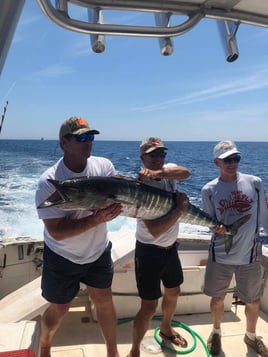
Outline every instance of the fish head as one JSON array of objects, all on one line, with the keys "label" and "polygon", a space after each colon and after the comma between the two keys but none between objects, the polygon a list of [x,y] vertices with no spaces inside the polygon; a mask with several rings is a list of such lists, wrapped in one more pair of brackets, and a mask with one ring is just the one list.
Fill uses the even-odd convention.
[{"label": "fish head", "polygon": [[68,179],[60,181],[49,179],[47,180],[53,184],[56,189],[54,193],[47,198],[44,202],[40,204],[38,208],[44,208],[53,206],[57,206],[65,210],[72,210],[76,209],[83,210],[93,210],[103,208],[114,202],[115,200],[113,196],[112,188],[111,184],[107,184],[102,177],[77,177],[79,178]]}]

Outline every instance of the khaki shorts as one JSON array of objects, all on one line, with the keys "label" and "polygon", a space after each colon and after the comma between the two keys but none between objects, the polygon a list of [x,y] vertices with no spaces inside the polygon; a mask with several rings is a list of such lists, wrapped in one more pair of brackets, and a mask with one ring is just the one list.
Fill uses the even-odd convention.
[{"label": "khaki shorts", "polygon": [[259,299],[261,294],[262,275],[261,262],[255,262],[250,264],[242,265],[231,265],[208,261],[205,274],[204,291],[205,294],[212,297],[224,297],[226,294],[231,282],[233,276],[235,277],[237,293],[239,298],[245,303],[251,303]]}]

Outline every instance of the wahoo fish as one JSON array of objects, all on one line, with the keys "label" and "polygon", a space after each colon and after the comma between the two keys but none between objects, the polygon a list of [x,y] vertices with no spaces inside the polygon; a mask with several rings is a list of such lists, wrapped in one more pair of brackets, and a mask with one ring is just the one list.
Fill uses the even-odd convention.
[{"label": "wahoo fish", "polygon": [[[93,212],[99,209],[104,208],[114,203],[120,203],[122,207],[121,215],[146,220],[152,220],[167,215],[176,205],[176,193],[167,191],[150,186],[141,181],[132,178],[121,176],[114,176],[110,177],[102,176],[93,176],[91,177],[83,177],[61,180],[61,181],[49,179],[47,180],[55,186],[56,191],[37,207],[38,209],[54,206],[64,210],[90,210]],[[210,229],[220,224],[217,220],[212,218],[202,210],[190,203],[189,204],[187,210],[180,216],[179,221],[188,224],[209,227]],[[225,226],[226,232],[224,235],[226,253],[229,253],[232,246],[233,237],[237,232],[240,226],[246,223],[251,215],[246,215],[234,222],[233,224]]]}]

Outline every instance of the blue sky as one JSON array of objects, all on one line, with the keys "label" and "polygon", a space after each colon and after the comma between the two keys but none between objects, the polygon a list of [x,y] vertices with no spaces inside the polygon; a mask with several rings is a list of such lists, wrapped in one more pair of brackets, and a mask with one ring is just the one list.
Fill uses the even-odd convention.
[{"label": "blue sky", "polygon": [[[209,140],[216,141],[224,139],[239,141],[268,141],[268,29],[243,25],[238,28],[237,39],[240,56],[236,62],[227,64],[215,20],[203,20],[193,29],[185,34],[174,39],[174,53],[170,56],[161,56],[158,39],[119,37],[106,36],[106,52],[97,55],[91,51],[89,36],[63,29],[52,22],[42,13],[36,1],[31,0],[26,2],[0,78],[0,113],[2,114],[5,102],[9,101],[5,120],[1,134],[1,139],[38,139],[42,137],[46,139],[57,139],[58,129],[62,121],[73,115],[83,116],[95,128],[101,132],[98,138],[104,140],[140,140],[149,136],[159,136],[164,140]],[[149,20],[148,14],[125,13],[122,22],[130,20],[132,24],[139,24]]]}]

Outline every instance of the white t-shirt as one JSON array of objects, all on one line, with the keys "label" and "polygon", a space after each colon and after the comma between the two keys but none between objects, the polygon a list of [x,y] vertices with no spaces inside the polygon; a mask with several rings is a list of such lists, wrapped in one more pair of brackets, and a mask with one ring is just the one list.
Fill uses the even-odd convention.
[{"label": "white t-shirt", "polygon": [[[55,240],[44,226],[44,241],[49,248],[57,254],[75,263],[82,264],[90,263],[96,261],[101,255],[105,249],[108,243],[107,234],[107,228],[106,223],[102,223],[87,231],[76,236],[59,241]],[[55,187],[46,180],[49,179],[61,180],[78,177],[87,176],[111,176],[115,175],[115,170],[113,165],[110,160],[101,157],[91,156],[87,161],[87,165],[83,171],[79,173],[76,173],[67,168],[62,158],[53,166],[46,170],[39,179],[38,186],[36,193],[36,207],[46,199],[55,191]],[[40,219],[47,219],[60,218],[68,216],[72,219],[78,219],[90,215],[90,212],[82,210],[66,211],[63,210],[59,207],[52,207],[37,209],[38,215]]]},{"label": "white t-shirt", "polygon": [[212,238],[210,246],[210,258],[215,261],[225,264],[238,265],[248,264],[255,261],[260,261],[262,252],[262,246],[259,234],[259,227],[262,226],[268,233],[268,212],[266,198],[262,181],[259,177],[242,173],[238,173],[237,179],[231,182],[225,182],[217,178],[207,183],[202,190],[202,207],[204,211],[214,218],[226,225],[232,224],[243,216],[250,215],[250,219],[243,225],[239,228],[237,233],[233,238],[232,248],[228,254],[225,252],[224,237],[212,233]]},{"label": "white t-shirt", "polygon": [[[163,247],[167,247],[172,245],[177,240],[179,231],[179,225],[178,221],[173,225],[165,232],[156,238],[150,233],[148,229],[144,223],[142,219],[137,219],[136,239],[140,242],[146,244],[152,244]],[[176,191],[176,186],[177,180],[162,179],[160,180],[152,180],[143,182],[151,186],[159,188],[167,191],[174,192]],[[172,167],[178,166],[170,163],[163,166],[168,167],[174,166]]]}]

